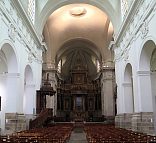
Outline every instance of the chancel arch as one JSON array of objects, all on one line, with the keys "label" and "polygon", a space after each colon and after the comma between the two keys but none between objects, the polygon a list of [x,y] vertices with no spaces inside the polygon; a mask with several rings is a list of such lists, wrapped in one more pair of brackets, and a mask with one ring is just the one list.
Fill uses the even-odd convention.
[{"label": "chancel arch", "polygon": [[[82,49],[86,51],[89,51],[87,52],[91,55],[94,55],[97,59],[101,61],[102,59],[102,55],[101,57],[100,51],[97,46],[96,44],[89,40],[84,38],[78,37],[77,38],[71,39],[68,40],[64,42],[60,48],[58,50],[56,56],[56,61],[59,61],[60,57],[62,57],[62,55],[66,54],[66,51],[67,53],[70,49],[71,47],[74,51],[77,48],[81,49],[82,51]],[[76,48],[73,48],[74,47]]]}]

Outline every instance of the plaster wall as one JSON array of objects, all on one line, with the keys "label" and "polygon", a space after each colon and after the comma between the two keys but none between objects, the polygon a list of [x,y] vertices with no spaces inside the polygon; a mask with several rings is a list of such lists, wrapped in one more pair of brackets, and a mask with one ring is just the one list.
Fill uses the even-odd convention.
[{"label": "plaster wall", "polygon": [[[4,85],[5,89],[4,90],[5,94],[1,94],[2,101],[1,105],[2,107],[0,113],[0,117],[1,121],[0,126],[3,134],[5,131],[5,123],[6,125],[5,114],[8,113],[33,114],[36,107],[36,95],[35,90],[39,89],[40,87],[41,82],[42,62],[42,51],[41,46],[36,39],[31,38],[32,34],[29,28],[27,28],[25,20],[23,19],[19,13],[18,8],[13,5],[15,4],[11,1],[8,0],[4,1],[0,1],[0,34],[1,32],[0,41],[0,51],[3,52],[7,62],[6,67],[8,68],[6,72],[4,72],[0,73],[1,81]],[[31,82],[33,89],[25,91],[24,89],[25,79],[25,69],[28,64],[32,68],[33,78]],[[25,110],[24,110],[23,106],[24,102],[24,96],[25,92],[29,94],[29,97],[25,97],[27,98],[25,105],[30,107]],[[16,64],[14,61],[15,58]],[[1,64],[0,67],[1,69]]]}]

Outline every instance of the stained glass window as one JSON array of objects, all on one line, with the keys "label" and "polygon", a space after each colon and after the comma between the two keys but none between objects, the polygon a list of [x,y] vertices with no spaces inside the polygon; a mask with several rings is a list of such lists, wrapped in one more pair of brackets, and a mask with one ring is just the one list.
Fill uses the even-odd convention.
[{"label": "stained glass window", "polygon": [[29,15],[32,22],[34,23],[35,19],[35,0],[28,0],[28,15]]}]

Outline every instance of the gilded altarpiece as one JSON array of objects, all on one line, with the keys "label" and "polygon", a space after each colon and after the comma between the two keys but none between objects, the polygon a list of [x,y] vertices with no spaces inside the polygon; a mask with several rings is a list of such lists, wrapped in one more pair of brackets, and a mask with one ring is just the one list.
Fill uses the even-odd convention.
[{"label": "gilded altarpiece", "polygon": [[94,121],[92,120],[98,121],[102,118],[101,111],[101,92],[100,81],[99,79],[93,80],[91,80],[88,75],[88,70],[84,67],[78,64],[75,68],[70,71],[70,75],[69,79],[65,81],[61,80],[58,81],[59,84],[57,90],[57,115],[56,120],[65,121]]}]

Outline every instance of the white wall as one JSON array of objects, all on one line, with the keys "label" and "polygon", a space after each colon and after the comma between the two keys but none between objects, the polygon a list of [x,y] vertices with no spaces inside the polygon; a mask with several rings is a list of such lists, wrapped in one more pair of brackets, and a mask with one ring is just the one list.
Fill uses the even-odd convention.
[{"label": "white wall", "polygon": [[[4,129],[5,117],[5,113],[17,113],[32,114],[33,112],[33,108],[36,108],[36,96],[35,91],[39,89],[40,87],[41,82],[42,64],[42,54],[41,43],[34,38],[35,36],[31,28],[29,30],[26,24],[25,19],[23,19],[21,13],[17,13],[17,7],[14,7],[14,4],[9,4],[14,1],[6,0],[4,1],[6,2],[0,1],[0,34],[1,32],[0,41],[0,52],[4,53],[7,62],[5,66],[1,61],[0,64],[0,69],[5,69],[6,73],[0,70],[3,73],[0,73],[0,81],[2,85],[4,85],[5,88],[3,95],[1,94],[2,98],[2,109],[0,112],[0,120],[1,118],[0,128],[2,128],[2,132]],[[27,65],[31,65],[33,77],[32,81],[33,89],[29,91],[27,95],[32,94],[31,100],[28,96],[26,102],[26,106],[30,106],[24,112],[23,108],[24,98],[23,98],[26,91],[24,91],[24,85],[25,69]],[[3,92],[1,89],[1,93],[2,93]],[[1,59],[2,55],[0,55]],[[9,10],[12,9],[12,11]]]},{"label": "white wall", "polygon": [[[150,40],[154,43],[156,42],[156,32],[155,34],[156,29],[155,25],[156,17],[156,10],[155,12],[156,7],[155,5],[156,1],[152,0],[150,1],[146,0],[141,3],[138,2],[134,5],[139,9],[135,11],[135,8],[132,9],[127,20],[123,25],[119,35],[116,38],[114,52],[115,50],[115,63],[116,77],[117,87],[118,85],[117,94],[117,104],[118,114],[124,113],[128,113],[128,111],[126,111],[127,106],[124,100],[125,94],[123,89],[124,79],[124,71],[127,64],[128,63],[132,64],[133,82],[134,103],[134,107],[135,111],[133,112],[153,112],[153,106],[152,99],[153,99],[151,90],[150,67],[150,62],[146,62],[151,59],[150,58],[151,54],[149,49],[143,53],[146,55],[141,59],[140,60],[141,53],[144,49],[143,48],[146,42]],[[143,66],[149,64],[149,68]],[[151,47],[151,44],[149,44],[148,47]]]}]

